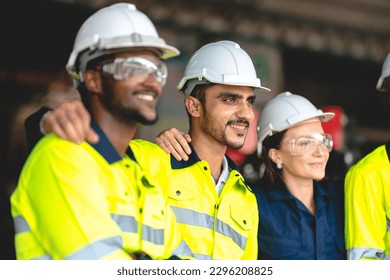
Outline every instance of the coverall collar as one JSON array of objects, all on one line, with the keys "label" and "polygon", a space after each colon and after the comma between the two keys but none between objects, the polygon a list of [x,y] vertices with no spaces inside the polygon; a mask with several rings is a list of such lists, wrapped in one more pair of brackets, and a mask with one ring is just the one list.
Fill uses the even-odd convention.
[{"label": "coverall collar", "polygon": [[[191,154],[189,155],[189,159],[186,161],[183,160],[179,161],[175,159],[171,154],[170,159],[172,169],[183,169],[191,166],[201,161],[194,148],[190,142],[189,145],[191,149]],[[235,170],[239,171],[238,167],[229,157],[225,155],[225,157],[227,160],[229,169]]]},{"label": "coverall collar", "polygon": [[[108,138],[96,122],[92,121],[91,126],[99,136],[99,141],[95,144],[89,144],[110,164],[112,164],[116,162],[121,160],[122,158],[115,149],[111,142],[110,142]],[[133,152],[129,146],[126,151],[126,154],[134,161],[136,161],[136,159],[133,153]]]},{"label": "coverall collar", "polygon": [[[276,185],[274,189],[268,192],[268,196],[270,201],[282,200],[295,199],[295,197],[290,193],[285,184],[282,180],[279,180]],[[319,184],[318,182],[314,182],[314,190],[315,196],[320,197],[328,197],[335,198],[336,196],[333,192],[329,191],[329,189],[325,187],[324,188],[324,184]]]}]

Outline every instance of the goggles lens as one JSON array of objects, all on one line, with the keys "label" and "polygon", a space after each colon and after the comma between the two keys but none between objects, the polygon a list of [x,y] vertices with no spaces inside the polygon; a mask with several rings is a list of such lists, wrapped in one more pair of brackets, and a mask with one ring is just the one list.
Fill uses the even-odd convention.
[{"label": "goggles lens", "polygon": [[333,142],[331,134],[315,133],[312,134],[298,137],[289,141],[290,147],[290,154],[293,156],[300,156],[314,153],[319,145],[324,152],[330,152],[333,147]]},{"label": "goggles lens", "polygon": [[158,83],[162,86],[164,86],[166,82],[167,78],[167,69],[166,65],[161,61],[159,66],[147,59],[140,57],[127,57],[123,58],[116,58],[113,62],[102,65],[102,72],[112,75],[114,79],[119,80],[125,80],[137,77],[139,79],[143,81],[147,79],[150,74],[154,74]]}]

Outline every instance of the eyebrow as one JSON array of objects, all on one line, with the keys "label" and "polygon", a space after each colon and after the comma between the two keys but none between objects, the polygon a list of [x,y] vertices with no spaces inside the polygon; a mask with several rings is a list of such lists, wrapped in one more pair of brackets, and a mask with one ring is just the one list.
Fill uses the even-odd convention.
[{"label": "eyebrow", "polygon": [[[222,92],[216,97],[220,99],[228,97],[242,99],[245,97],[241,94],[232,92]],[[247,100],[248,99],[255,99],[256,97],[256,95],[255,94],[248,96]]]}]

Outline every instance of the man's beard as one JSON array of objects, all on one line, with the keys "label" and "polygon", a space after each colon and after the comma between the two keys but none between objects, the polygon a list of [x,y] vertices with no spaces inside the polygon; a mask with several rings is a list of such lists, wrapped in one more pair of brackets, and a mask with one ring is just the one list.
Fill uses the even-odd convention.
[{"label": "man's beard", "polygon": [[142,124],[143,125],[152,125],[156,123],[158,119],[158,115],[157,114],[155,119],[147,119],[144,115],[140,113],[138,109],[133,107],[127,107],[116,106],[118,105],[111,101],[111,102],[107,100],[103,100],[104,106],[109,109],[112,113],[121,118],[125,120],[126,120]]},{"label": "man's beard", "polygon": [[[233,149],[239,149],[244,145],[244,141],[240,142],[235,142],[231,141],[227,138],[225,130],[220,130],[222,131],[218,132],[218,127],[216,126],[217,122],[210,118],[206,111],[205,106],[203,106],[203,108],[205,115],[204,123],[202,124],[202,128],[203,132],[211,137],[221,144]],[[228,122],[228,124],[226,125],[228,125],[232,122]]]},{"label": "man's beard", "polygon": [[103,86],[104,92],[100,99],[104,107],[114,115],[119,118],[123,120],[128,121],[139,123],[143,125],[151,125],[156,123],[158,119],[158,113],[154,119],[149,119],[144,116],[137,107],[131,106],[125,107],[120,104],[116,101],[113,93],[110,86],[103,82]]}]

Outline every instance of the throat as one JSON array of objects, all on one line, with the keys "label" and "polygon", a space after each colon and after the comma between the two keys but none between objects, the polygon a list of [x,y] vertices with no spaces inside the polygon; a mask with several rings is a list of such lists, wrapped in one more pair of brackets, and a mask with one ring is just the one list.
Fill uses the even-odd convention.
[{"label": "throat", "polygon": [[214,180],[215,183],[217,183],[221,175],[222,167],[222,165],[216,172],[212,172],[212,176]]}]

